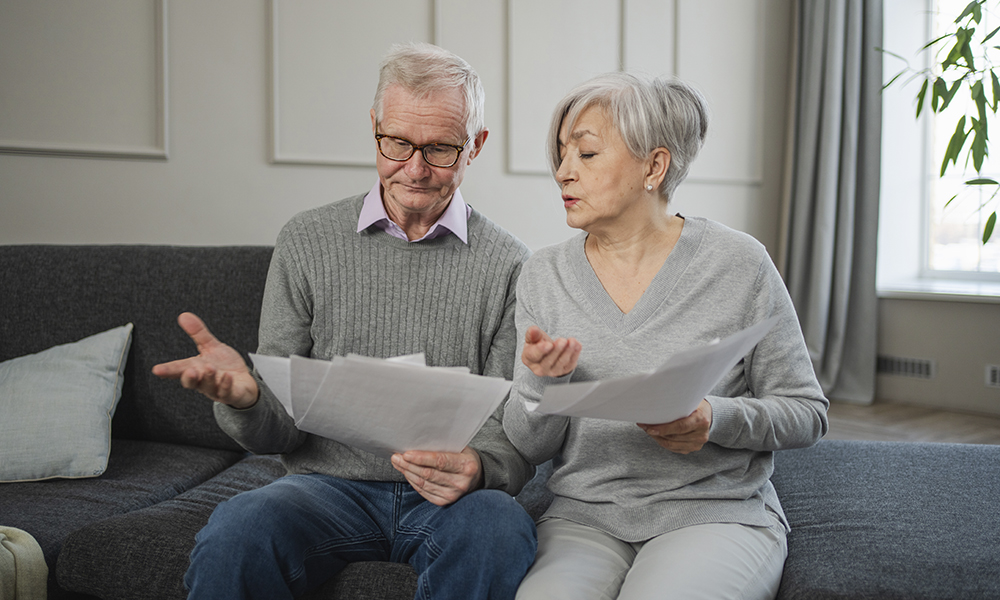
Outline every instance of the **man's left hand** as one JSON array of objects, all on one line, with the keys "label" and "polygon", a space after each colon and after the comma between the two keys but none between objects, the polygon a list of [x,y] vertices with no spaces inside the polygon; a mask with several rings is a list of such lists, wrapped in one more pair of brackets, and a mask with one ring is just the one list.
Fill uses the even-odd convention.
[{"label": "man's left hand", "polygon": [[393,466],[404,475],[413,488],[431,503],[440,506],[445,506],[456,501],[464,495],[479,488],[482,482],[482,466],[480,457],[474,449],[467,447],[460,453],[414,451],[394,454],[391,459]]}]

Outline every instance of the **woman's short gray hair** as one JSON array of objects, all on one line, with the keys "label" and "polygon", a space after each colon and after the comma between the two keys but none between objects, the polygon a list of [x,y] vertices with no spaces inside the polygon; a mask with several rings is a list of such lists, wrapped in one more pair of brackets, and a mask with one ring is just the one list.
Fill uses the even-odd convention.
[{"label": "woman's short gray hair", "polygon": [[691,164],[704,143],[708,124],[708,107],[704,96],[690,85],[677,79],[651,78],[627,72],[612,72],[595,77],[572,90],[557,106],[554,112],[547,142],[552,172],[556,173],[561,163],[559,133],[564,124],[571,131],[581,112],[595,105],[604,110],[623,139],[630,153],[638,159],[645,160],[657,148],[667,148],[671,159],[667,172],[659,189],[661,196],[669,201],[675,189],[687,175]]},{"label": "woman's short gray hair", "polygon": [[391,85],[399,85],[417,96],[424,96],[446,89],[460,88],[465,101],[465,122],[468,135],[472,138],[485,129],[485,93],[478,75],[468,62],[451,52],[437,46],[425,43],[393,44],[380,66],[380,75],[373,105],[377,120],[381,121],[383,114],[383,100],[385,92]]}]

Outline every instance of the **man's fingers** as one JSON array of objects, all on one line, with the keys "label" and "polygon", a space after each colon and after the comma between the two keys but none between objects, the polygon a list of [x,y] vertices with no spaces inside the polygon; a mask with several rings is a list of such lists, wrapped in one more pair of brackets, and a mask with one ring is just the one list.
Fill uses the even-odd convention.
[{"label": "man's fingers", "polygon": [[191,365],[193,358],[187,358],[154,365],[152,370],[153,374],[161,378],[176,379],[180,377]]},{"label": "man's fingers", "polygon": [[210,331],[201,319],[194,314],[186,311],[178,316],[178,323],[185,332],[189,335],[199,348],[209,345],[218,341]]},{"label": "man's fingers", "polygon": [[447,473],[461,473],[467,468],[467,461],[461,453],[419,451],[410,450],[398,456],[404,466],[409,465],[416,469],[416,473],[424,477],[431,477],[433,470]]}]

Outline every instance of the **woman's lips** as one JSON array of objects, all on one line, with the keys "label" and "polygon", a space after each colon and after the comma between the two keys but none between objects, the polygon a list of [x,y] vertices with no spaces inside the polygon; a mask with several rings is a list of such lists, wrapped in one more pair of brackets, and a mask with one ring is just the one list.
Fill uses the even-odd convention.
[{"label": "woman's lips", "polygon": [[564,204],[564,208],[569,208],[573,206],[580,201],[578,198],[564,196],[562,197]]}]

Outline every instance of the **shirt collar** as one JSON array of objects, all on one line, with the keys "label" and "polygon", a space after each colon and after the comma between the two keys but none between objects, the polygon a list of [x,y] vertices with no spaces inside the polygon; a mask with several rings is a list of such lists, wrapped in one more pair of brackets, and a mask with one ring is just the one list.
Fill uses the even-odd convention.
[{"label": "shirt collar", "polygon": [[[460,191],[456,189],[451,201],[445,211],[423,237],[411,241],[416,242],[431,239],[445,235],[450,232],[467,244],[468,218],[472,209],[465,203]],[[383,205],[381,183],[377,181],[365,197],[358,221],[357,233],[373,225],[400,239],[407,240],[407,236],[400,226],[390,219]]]}]

